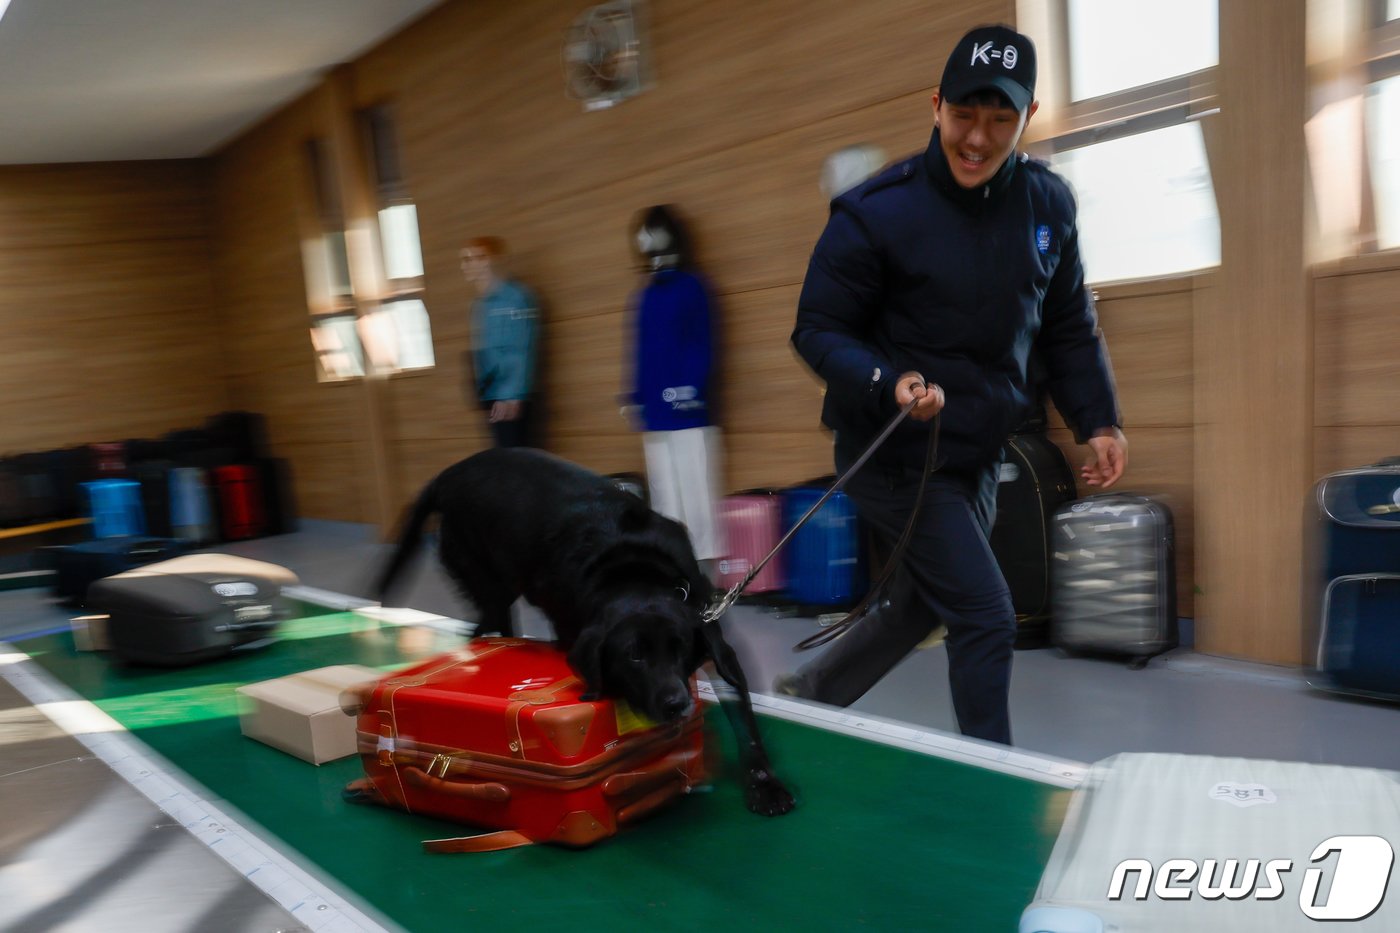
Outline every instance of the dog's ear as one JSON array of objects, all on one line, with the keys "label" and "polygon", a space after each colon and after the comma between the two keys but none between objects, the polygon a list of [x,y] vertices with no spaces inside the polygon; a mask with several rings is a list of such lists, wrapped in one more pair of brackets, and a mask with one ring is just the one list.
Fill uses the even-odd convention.
[{"label": "dog's ear", "polygon": [[602,695],[604,689],[603,678],[603,648],[605,640],[605,628],[600,625],[592,625],[584,628],[568,653],[568,660],[575,673],[584,681],[587,691],[584,698],[594,699]]},{"label": "dog's ear", "polygon": [[650,524],[653,513],[641,500],[629,503],[617,516],[617,523],[620,531],[632,533],[639,532]]}]

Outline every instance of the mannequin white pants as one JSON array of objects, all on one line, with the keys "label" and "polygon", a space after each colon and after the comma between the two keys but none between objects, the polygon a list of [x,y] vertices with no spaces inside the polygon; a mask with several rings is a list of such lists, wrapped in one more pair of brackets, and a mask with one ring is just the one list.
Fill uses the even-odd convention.
[{"label": "mannequin white pants", "polygon": [[697,560],[713,560],[725,556],[725,542],[717,513],[722,465],[722,437],[719,427],[710,426],[672,431],[645,432],[643,439],[651,507],[656,511],[683,524],[687,528]]}]

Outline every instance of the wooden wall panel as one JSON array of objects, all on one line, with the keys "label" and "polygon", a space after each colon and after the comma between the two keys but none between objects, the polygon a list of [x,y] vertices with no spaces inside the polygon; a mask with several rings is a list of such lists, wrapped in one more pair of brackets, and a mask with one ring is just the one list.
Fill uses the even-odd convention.
[{"label": "wooden wall panel", "polygon": [[315,226],[304,147],[308,139],[328,133],[314,94],[290,106],[221,152],[215,162],[215,193],[219,219],[217,276],[223,322],[221,346],[238,406],[266,414],[273,452],[290,460],[298,505],[304,516],[349,521],[372,521],[362,438],[367,418],[363,384],[318,383],[309,337],[309,318],[302,260],[302,234]]},{"label": "wooden wall panel", "polygon": [[[409,186],[418,204],[426,287],[441,367],[425,378],[390,380],[398,455],[416,465],[416,440],[456,435],[469,447],[486,436],[462,427],[481,418],[463,400],[459,358],[466,345],[470,293],[461,278],[456,255],[464,238],[479,233],[502,235],[512,244],[512,266],[542,297],[546,337],[541,372],[551,447],[592,464],[591,444],[616,468],[641,468],[640,442],[617,413],[628,345],[626,309],[640,283],[627,232],[635,212],[652,203],[675,203],[689,221],[701,267],[714,287],[724,351],[718,411],[727,437],[725,488],[796,479],[829,470],[830,439],[818,426],[819,389],[787,347],[799,283],[827,210],[817,182],[825,155],[845,144],[871,141],[895,157],[925,146],[931,126],[930,93],[950,44],[970,23],[1011,18],[1010,3],[848,5],[839,2],[750,4],[728,1],[650,3],[650,49],[658,69],[653,90],[610,111],[586,114],[564,95],[558,56],[566,25],[579,11],[569,4],[449,3],[354,64],[359,103],[393,101]],[[791,477],[778,473],[761,437],[777,433],[781,451],[795,451]]]},{"label": "wooden wall panel", "polygon": [[6,416],[0,419],[0,452],[23,452],[60,446],[158,435],[175,428],[195,426],[230,403],[230,393],[218,337],[219,318],[212,279],[211,177],[207,165],[190,161],[85,165],[0,167],[0,331],[5,337],[5,365],[0,368],[0,398],[6,399]]},{"label": "wooden wall panel", "polygon": [[1312,475],[1314,480],[1334,471],[1359,467],[1400,453],[1400,329],[1394,321],[1400,289],[1400,255],[1392,254],[1345,261],[1320,270],[1313,280],[1316,378]]},{"label": "wooden wall panel", "polygon": [[1310,483],[1313,445],[1311,420],[1304,413],[1312,410],[1313,330],[1304,256],[1305,106],[1308,90],[1305,63],[1305,3],[1301,0],[1220,0],[1220,48],[1268,47],[1268,55],[1221,56],[1217,153],[1212,169],[1220,215],[1221,259],[1218,300],[1198,307],[1194,337],[1198,381],[1197,494],[1203,519],[1197,538],[1199,562],[1210,574],[1198,602],[1197,645],[1206,652],[1283,663],[1298,663],[1301,643],[1302,501]]},{"label": "wooden wall panel", "polygon": [[168,239],[205,239],[210,234],[209,167],[203,160],[171,160],[155,162],[5,166],[0,169],[0,256],[13,256],[26,251],[66,247],[87,247],[100,243],[118,244]]},{"label": "wooden wall panel", "polygon": [[1321,276],[1314,280],[1316,368],[1315,423],[1321,426],[1364,425],[1400,425],[1400,326],[1397,322],[1397,298],[1400,294],[1400,268],[1356,274]]}]

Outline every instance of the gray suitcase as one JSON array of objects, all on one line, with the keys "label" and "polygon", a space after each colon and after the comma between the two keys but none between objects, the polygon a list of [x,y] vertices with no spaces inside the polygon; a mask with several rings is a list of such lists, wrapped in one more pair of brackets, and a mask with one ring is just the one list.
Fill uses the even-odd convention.
[{"label": "gray suitcase", "polygon": [[1052,521],[1052,643],[1072,652],[1112,654],[1134,658],[1139,664],[1178,645],[1173,524],[1168,506],[1149,497],[1106,493],[1069,503],[1057,510]]}]

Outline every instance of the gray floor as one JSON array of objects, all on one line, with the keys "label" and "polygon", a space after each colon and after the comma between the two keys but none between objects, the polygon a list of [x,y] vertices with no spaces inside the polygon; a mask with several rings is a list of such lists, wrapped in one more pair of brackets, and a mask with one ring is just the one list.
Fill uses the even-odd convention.
[{"label": "gray floor", "polygon": [[[1013,677],[1012,708],[1015,743],[1026,750],[1089,763],[1119,752],[1152,751],[1266,758],[1400,769],[1400,706],[1346,699],[1308,687],[1299,670],[1214,658],[1181,648],[1136,671],[1118,661],[1064,656],[1053,648],[1017,652]],[[365,526],[310,522],[301,533],[226,546],[222,549],[280,563],[295,570],[307,585],[356,596],[365,596],[369,573],[384,550]],[[954,731],[942,647],[914,653],[852,708],[929,728]],[[790,618],[743,604],[731,611],[724,624],[757,690],[807,657],[794,654],[790,647],[818,628],[812,619]],[[412,608],[468,619],[472,610],[455,593],[432,558],[424,556],[413,569],[402,602]],[[547,636],[547,625],[531,610],[524,614],[526,634]]]},{"label": "gray floor", "polygon": [[[276,931],[306,929],[187,833],[0,680],[0,814],[0,930]],[[1292,669],[1217,659],[1180,649],[1137,671],[1120,662],[1063,656],[1052,648],[1017,652],[1012,694],[1013,728],[1020,749],[1088,763],[1125,751],[1156,751],[1333,763],[1400,770],[1400,706],[1364,702],[1315,691]],[[365,526],[309,521],[296,534],[221,546],[217,550],[272,561],[296,571],[305,586],[360,597],[385,548]],[[936,648],[915,652],[853,708],[932,729],[953,731],[944,650]],[[798,663],[791,646],[818,628],[812,619],[786,617],[752,606],[738,606],[726,619],[726,629],[757,689]],[[0,640],[66,626],[71,613],[51,602],[42,590],[0,591]],[[453,592],[432,558],[416,565],[402,603],[414,608],[462,619],[472,612]],[[547,636],[548,625],[528,607],[522,614],[526,635]]]}]

